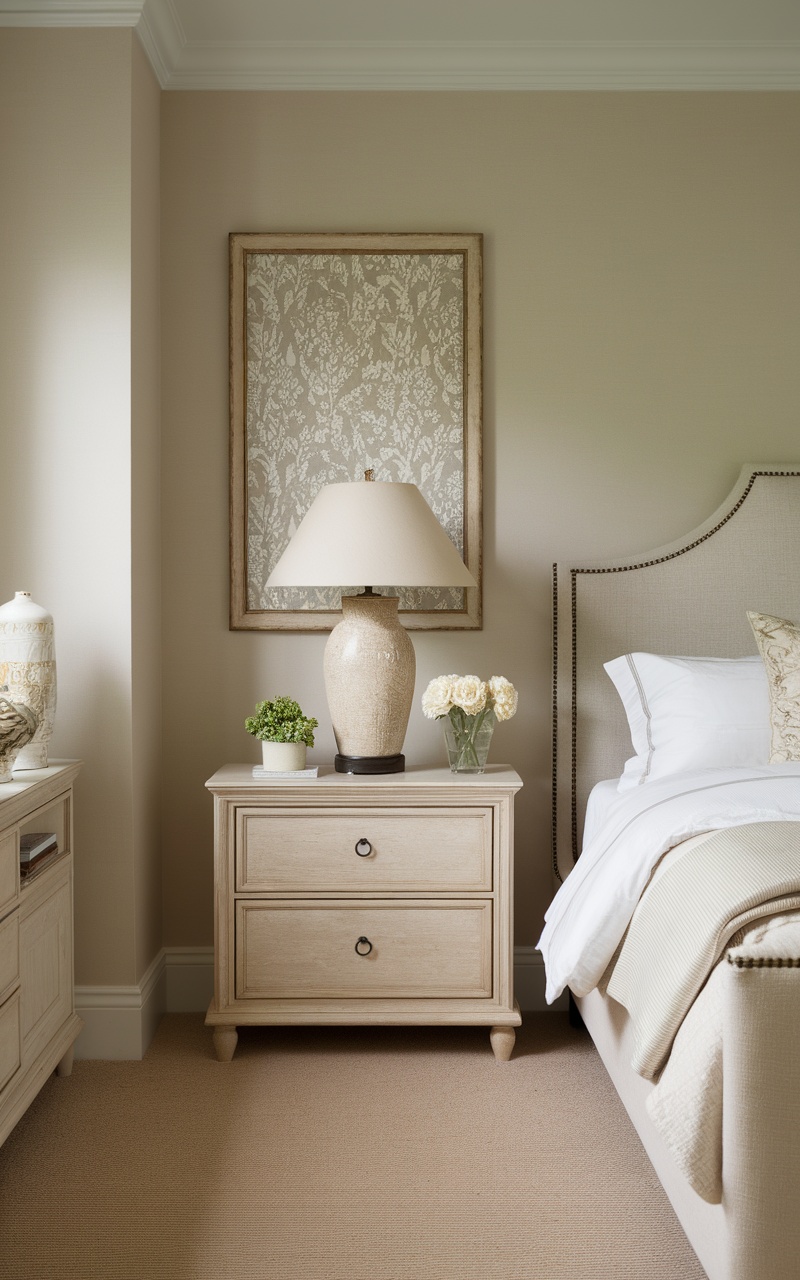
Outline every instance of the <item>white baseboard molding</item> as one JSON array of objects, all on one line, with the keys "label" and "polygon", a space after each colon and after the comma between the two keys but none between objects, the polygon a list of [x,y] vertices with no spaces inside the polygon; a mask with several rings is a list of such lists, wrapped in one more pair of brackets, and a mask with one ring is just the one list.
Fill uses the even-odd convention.
[{"label": "white baseboard molding", "polygon": [[75,1057],[81,1059],[125,1060],[142,1058],[152,1038],[159,1021],[166,1009],[166,977],[165,954],[163,949],[154,959],[139,984],[132,986],[98,987],[75,987],[75,1008],[85,1024],[75,1044]]},{"label": "white baseboard molding", "polygon": [[[76,1058],[113,1060],[142,1059],[164,1012],[205,1012],[213,996],[213,947],[208,947],[163,948],[155,958],[140,983],[134,986],[100,987],[75,987],[76,1011],[85,1023],[75,1046]],[[532,945],[514,948],[515,994],[523,1013],[548,1009],[561,1010],[568,1007],[564,996],[552,1006],[547,1006],[544,998],[545,980],[542,958]]]}]

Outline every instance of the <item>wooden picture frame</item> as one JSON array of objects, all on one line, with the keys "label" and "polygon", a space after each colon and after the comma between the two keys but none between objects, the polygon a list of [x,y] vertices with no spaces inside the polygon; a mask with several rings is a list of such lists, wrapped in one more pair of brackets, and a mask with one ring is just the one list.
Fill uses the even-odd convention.
[{"label": "wooden picture frame", "polygon": [[482,490],[482,236],[478,234],[328,234],[236,233],[230,234],[230,541],[231,575],[230,629],[328,631],[340,620],[340,593],[360,590],[367,584],[342,584],[341,588],[268,589],[263,584],[319,489],[329,482],[358,480],[371,467],[376,480],[415,482],[457,547],[478,585],[473,588],[399,588],[401,620],[408,629],[479,629],[481,625]]}]

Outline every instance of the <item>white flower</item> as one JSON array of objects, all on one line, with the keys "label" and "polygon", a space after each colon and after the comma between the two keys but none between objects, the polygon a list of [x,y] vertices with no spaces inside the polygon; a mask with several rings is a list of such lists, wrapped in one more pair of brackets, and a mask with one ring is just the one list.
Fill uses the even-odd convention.
[{"label": "white flower", "polygon": [[509,720],[516,712],[518,703],[518,695],[514,687],[505,677],[494,676],[488,681],[489,694],[492,700],[497,721]]},{"label": "white flower", "polygon": [[423,712],[427,718],[438,718],[447,714],[453,705],[452,688],[458,677],[454,675],[440,676],[431,681],[422,696],[422,706]]},{"label": "white flower", "polygon": [[458,678],[453,684],[451,694],[452,702],[463,710],[467,715],[475,715],[482,711],[486,705],[489,689],[487,684],[473,674]]}]

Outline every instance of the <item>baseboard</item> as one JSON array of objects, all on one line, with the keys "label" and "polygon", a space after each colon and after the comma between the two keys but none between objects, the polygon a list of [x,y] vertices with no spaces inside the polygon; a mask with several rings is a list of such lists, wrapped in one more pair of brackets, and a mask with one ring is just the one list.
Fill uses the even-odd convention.
[{"label": "baseboard", "polygon": [[213,964],[213,947],[196,947],[192,948],[165,948],[167,981],[166,990],[166,1012],[205,1012],[211,1002],[214,987]]},{"label": "baseboard", "polygon": [[[75,993],[76,1011],[83,1020],[84,1027],[75,1045],[76,1058],[115,1060],[142,1058],[164,1012],[205,1012],[213,995],[213,947],[189,948],[163,948],[153,961],[139,985],[124,987],[77,987]],[[515,995],[523,1013],[553,1009],[567,1009],[566,998],[562,998],[552,1006],[547,1006],[544,996],[545,978],[542,957],[533,946],[519,946],[514,953]]]},{"label": "baseboard", "polygon": [[568,1007],[568,1000],[566,994],[561,996],[551,1005],[546,1004],[545,989],[546,984],[543,957],[533,946],[516,946],[514,952],[514,978],[515,996],[522,1012],[557,1011],[565,1011]]},{"label": "baseboard", "polygon": [[75,1045],[75,1057],[81,1059],[125,1060],[142,1058],[151,1040],[160,1019],[166,1009],[166,958],[163,949],[154,959],[139,984],[131,986],[99,987],[75,987],[75,1009],[85,1023]]}]

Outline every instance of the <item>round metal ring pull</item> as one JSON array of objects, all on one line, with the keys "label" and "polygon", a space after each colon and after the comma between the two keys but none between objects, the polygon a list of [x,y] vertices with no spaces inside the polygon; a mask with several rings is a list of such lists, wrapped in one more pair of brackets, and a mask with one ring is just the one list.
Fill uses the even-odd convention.
[{"label": "round metal ring pull", "polygon": [[372,851],[372,847],[370,842],[367,838],[362,838],[355,844],[355,852],[360,857],[366,857],[370,855]]},{"label": "round metal ring pull", "polygon": [[361,936],[357,941],[355,945],[356,954],[363,956],[369,955],[373,948],[373,945],[368,938]]}]

